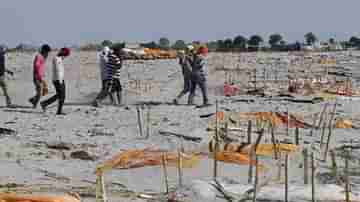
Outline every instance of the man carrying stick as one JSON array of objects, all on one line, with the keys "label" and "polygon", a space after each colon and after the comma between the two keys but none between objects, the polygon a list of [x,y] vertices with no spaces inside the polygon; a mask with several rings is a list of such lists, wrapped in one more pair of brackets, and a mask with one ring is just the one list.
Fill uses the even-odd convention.
[{"label": "man carrying stick", "polygon": [[112,96],[112,92],[113,93],[117,95],[117,99],[119,104],[121,103],[121,99],[122,87],[120,81],[120,69],[122,68],[121,49],[122,48],[116,47],[114,48],[113,49],[113,53],[109,54],[108,58],[108,62],[106,64],[106,75],[104,85],[105,86],[93,102],[93,106],[96,107],[100,107],[101,101],[103,100],[108,96]]},{"label": "man carrying stick", "polygon": [[53,84],[54,86],[57,94],[46,100],[40,103],[41,106],[44,111],[46,111],[47,106],[51,104],[57,100],[59,101],[58,108],[56,115],[65,115],[62,110],[62,108],[64,104],[66,94],[66,90],[64,78],[64,69],[63,60],[70,55],[70,51],[71,52],[69,48],[62,48],[59,52],[57,56],[53,59]]},{"label": "man carrying stick", "polygon": [[205,58],[208,54],[208,48],[204,47],[200,47],[197,53],[194,57],[194,62],[193,60],[192,66],[191,83],[190,94],[188,98],[188,102],[189,106],[194,104],[194,99],[195,95],[196,87],[199,86],[201,90],[203,99],[203,105],[201,106],[209,106],[208,92],[207,85],[207,76],[205,70]]},{"label": "man carrying stick", "polygon": [[6,48],[2,46],[0,46],[0,87],[2,88],[4,96],[5,96],[6,101],[6,105],[7,107],[11,107],[12,106],[10,97],[8,93],[8,88],[5,79],[5,73],[7,73],[11,75],[13,75],[13,72],[7,69],[6,68],[6,57],[5,59],[6,52]]},{"label": "man carrying stick", "polygon": [[37,54],[34,60],[33,67],[33,81],[35,86],[36,94],[35,96],[29,99],[29,101],[33,106],[33,108],[36,108],[39,102],[41,97],[44,93],[44,89],[46,86],[45,76],[46,60],[48,56],[51,51],[51,47],[46,44],[42,46],[39,54]]},{"label": "man carrying stick", "polygon": [[178,100],[180,99],[189,92],[190,92],[191,86],[191,78],[192,66],[191,68],[192,62],[193,54],[192,52],[194,48],[192,45],[188,45],[186,49],[186,52],[180,52],[179,57],[179,63],[182,69],[182,72],[184,81],[184,85],[183,89],[180,93],[173,101],[173,103],[177,105],[178,104]]}]

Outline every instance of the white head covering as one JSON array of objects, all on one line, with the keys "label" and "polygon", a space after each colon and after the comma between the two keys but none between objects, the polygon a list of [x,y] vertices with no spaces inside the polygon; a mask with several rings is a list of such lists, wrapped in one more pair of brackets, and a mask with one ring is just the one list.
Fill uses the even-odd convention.
[{"label": "white head covering", "polygon": [[7,47],[3,45],[0,45],[0,54],[5,54],[7,51]]},{"label": "white head covering", "polygon": [[192,45],[188,45],[187,48],[187,50],[191,51],[194,50],[194,46]]},{"label": "white head covering", "polygon": [[111,52],[111,49],[107,46],[105,46],[102,51],[102,54],[107,55]]}]

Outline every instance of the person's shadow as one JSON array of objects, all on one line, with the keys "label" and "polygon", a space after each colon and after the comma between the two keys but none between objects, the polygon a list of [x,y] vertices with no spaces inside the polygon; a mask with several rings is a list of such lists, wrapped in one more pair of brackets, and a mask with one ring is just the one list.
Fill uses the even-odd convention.
[{"label": "person's shadow", "polygon": [[0,109],[3,109],[4,112],[15,112],[29,114],[40,114],[43,112],[37,111],[33,111],[33,107],[29,106],[17,105],[13,105],[9,107],[7,106],[0,106]]}]

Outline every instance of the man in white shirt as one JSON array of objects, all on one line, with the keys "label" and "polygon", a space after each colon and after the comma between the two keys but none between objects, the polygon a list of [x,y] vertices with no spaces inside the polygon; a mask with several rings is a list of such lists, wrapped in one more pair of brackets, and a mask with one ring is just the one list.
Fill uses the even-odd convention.
[{"label": "man in white shirt", "polygon": [[62,48],[59,52],[57,56],[53,59],[53,66],[52,73],[53,79],[53,84],[56,90],[56,95],[55,95],[48,99],[40,103],[43,110],[46,111],[47,106],[51,104],[57,100],[59,101],[57,113],[55,114],[60,115],[65,115],[62,110],[63,105],[65,100],[66,90],[64,79],[64,69],[63,60],[70,55],[70,51],[71,52],[69,48]]}]

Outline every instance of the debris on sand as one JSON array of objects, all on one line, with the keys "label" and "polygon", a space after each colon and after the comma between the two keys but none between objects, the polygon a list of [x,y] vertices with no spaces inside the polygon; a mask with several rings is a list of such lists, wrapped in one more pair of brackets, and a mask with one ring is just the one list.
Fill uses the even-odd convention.
[{"label": "debris on sand", "polygon": [[107,132],[103,130],[96,128],[93,129],[88,131],[88,132],[90,135],[90,137],[94,137],[98,136],[109,137],[115,136],[115,134],[111,132]]},{"label": "debris on sand", "polygon": [[74,148],[74,145],[70,143],[60,142],[53,142],[49,143],[45,143],[47,147],[47,148],[57,150],[70,150]]},{"label": "debris on sand", "polygon": [[15,130],[7,128],[4,128],[0,127],[0,136],[3,135],[16,135],[17,133]]},{"label": "debris on sand", "polygon": [[88,161],[94,161],[98,158],[96,157],[95,156],[90,154],[89,152],[81,150],[82,151],[77,151],[71,152],[70,157],[74,159],[78,159]]}]

